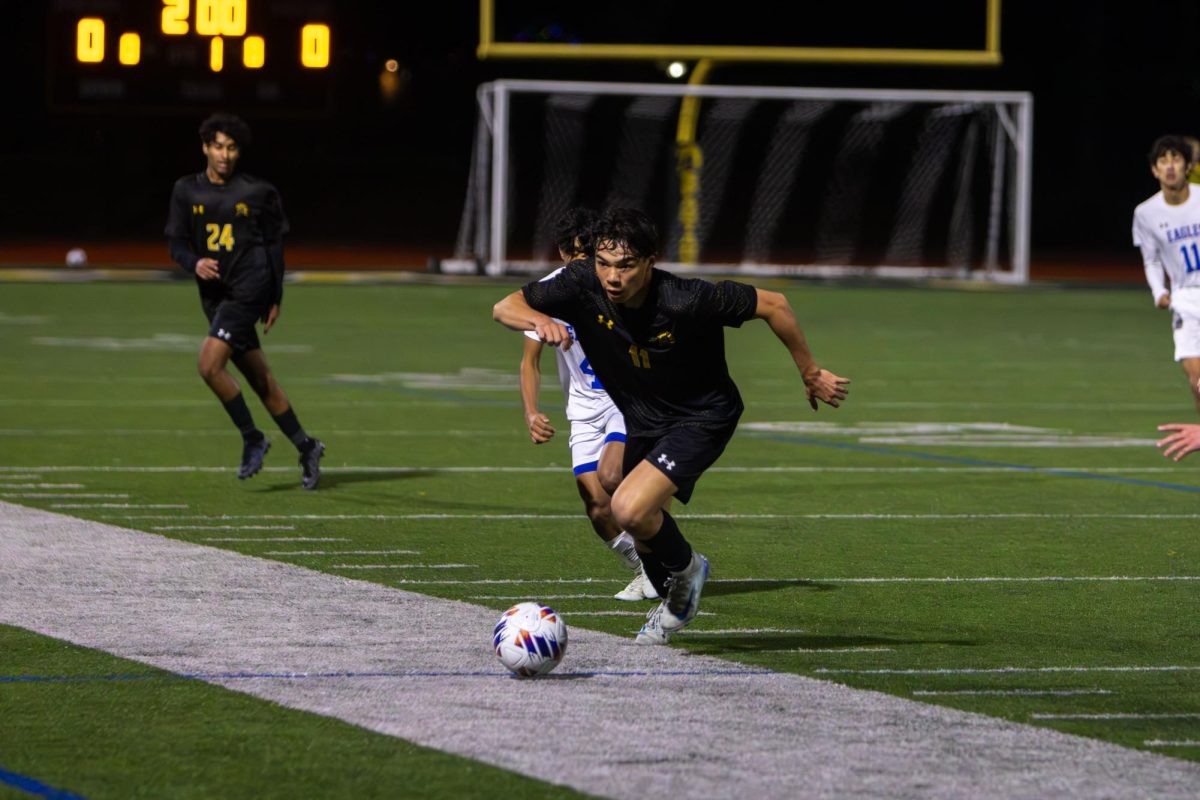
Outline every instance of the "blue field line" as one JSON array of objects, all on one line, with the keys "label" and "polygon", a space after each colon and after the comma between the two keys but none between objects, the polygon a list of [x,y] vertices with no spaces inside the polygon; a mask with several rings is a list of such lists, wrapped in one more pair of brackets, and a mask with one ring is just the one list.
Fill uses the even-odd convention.
[{"label": "blue field line", "polygon": [[0,785],[4,785],[37,797],[48,798],[52,800],[86,800],[84,796],[64,790],[49,786],[31,777],[8,771],[0,767]]},{"label": "blue field line", "polygon": [[1081,471],[1023,465],[997,461],[904,450],[893,448],[852,443],[837,442],[808,437],[771,434],[747,433],[750,437],[755,438],[861,452],[879,455],[900,456],[918,459],[970,466],[982,466],[1007,469],[1013,471],[1094,480],[1196,493],[1200,493],[1200,485],[1176,484]]},{"label": "blue field line", "polygon": [[[244,672],[214,673],[79,675],[73,676],[22,675],[0,676],[0,684],[19,683],[63,683],[110,682],[148,680],[198,680],[207,681],[230,680],[295,680],[320,679],[468,677],[475,678],[509,678],[509,673],[497,671],[403,671],[381,672],[280,673],[248,673]],[[590,677],[730,677],[774,675],[774,671],[762,669],[701,669],[697,670],[663,670],[591,671],[555,673],[550,679]]]}]

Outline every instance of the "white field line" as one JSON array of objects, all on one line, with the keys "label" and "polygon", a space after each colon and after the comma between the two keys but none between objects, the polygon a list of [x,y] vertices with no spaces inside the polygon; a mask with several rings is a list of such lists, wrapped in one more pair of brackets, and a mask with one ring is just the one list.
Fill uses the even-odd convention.
[{"label": "white field line", "polygon": [[[564,618],[584,616],[591,617],[634,617],[643,618],[647,616],[646,611],[607,610],[609,611],[560,611]],[[697,616],[717,616],[716,612],[697,611]]]},{"label": "white field line", "polygon": [[[1058,583],[1081,582],[1087,583],[1128,582],[1191,582],[1200,581],[1200,576],[1186,575],[1164,576],[1042,576],[946,577],[866,577],[860,578],[787,576],[773,577],[711,578],[707,583],[793,583],[868,584],[976,584],[999,583]],[[416,584],[433,584],[452,583],[462,585],[568,585],[572,584],[613,585],[624,582],[618,579],[583,578],[579,579],[547,578],[533,579],[485,579],[450,581],[431,581],[411,580],[406,582]],[[502,599],[487,595],[476,595],[480,598]]]},{"label": "white field line", "polygon": [[24,492],[20,493],[0,492],[0,498],[16,499],[126,499],[131,496],[127,493],[58,493]]},{"label": "white field line", "polygon": [[[54,503],[49,506],[54,509],[181,509],[186,509],[190,507],[186,504],[148,504],[126,503]],[[176,516],[165,516],[160,518],[172,519]]]},{"label": "white field line", "polygon": [[11,483],[0,481],[0,490],[31,489],[84,489],[88,487],[85,484],[73,483]]},{"label": "white field line", "polygon": [[[20,437],[25,436],[96,436],[100,437],[111,436],[121,437],[132,436],[170,436],[189,437],[197,435],[208,435],[231,434],[231,428],[202,428],[145,429],[135,428],[115,429],[61,428],[53,429],[23,428],[2,428],[0,436]],[[367,436],[374,437],[426,437],[431,438],[454,437],[480,438],[489,437],[512,437],[512,431],[486,430],[397,430],[393,429],[361,430],[334,429],[321,432],[330,438]]]},{"label": "white field line", "polygon": [[1144,746],[1155,747],[1200,747],[1200,740],[1171,740],[1149,739],[1143,742]]},{"label": "white field line", "polygon": [[[615,596],[611,594],[560,594],[538,595],[537,599],[541,601],[554,600],[613,600]],[[522,601],[530,599],[527,595],[468,595],[465,599],[504,601]]]},{"label": "white field line", "polygon": [[[149,534],[2,503],[0,512],[0,621],[239,691],[276,704],[336,719],[593,795],[628,800],[659,796],[780,798],[888,796],[934,800],[1040,797],[1052,786],[1056,795],[1081,798],[1153,796],[1162,800],[1194,800],[1200,764],[1063,733],[1047,726],[1027,725],[792,674],[780,674],[666,647],[638,647],[629,639],[576,627],[560,680],[513,681],[485,643],[497,616],[493,610]],[[655,741],[654,759],[634,759],[612,742]],[[537,729],[537,748],[512,747],[512,731]],[[418,632],[434,629],[445,633],[432,643]],[[571,714],[545,714],[545,708],[570,708]],[[687,715],[678,715],[680,698],[689,699]]]},{"label": "white field line", "polygon": [[418,563],[408,563],[404,564],[369,564],[365,565],[337,564],[329,565],[329,569],[362,570],[399,569],[453,569],[478,568],[477,564],[455,563],[432,564]]},{"label": "white field line", "polygon": [[777,651],[772,652],[800,653],[815,654],[829,654],[834,655],[844,653],[871,653],[894,652],[894,648],[884,647],[842,647],[820,648],[796,648]]},{"label": "white field line", "polygon": [[[793,474],[942,474],[946,473],[983,474],[1023,472],[1070,472],[1091,474],[1160,473],[1179,473],[1178,467],[1132,467],[1054,466],[1030,466],[1007,467],[954,466],[932,467],[766,466],[718,466],[708,469],[708,473]],[[423,466],[401,465],[391,466],[366,465],[350,467],[323,467],[323,472],[374,473],[448,473],[489,474],[563,473],[571,468],[565,466],[530,467],[524,466]],[[236,471],[237,467],[184,465],[176,466],[112,466],[82,465],[47,465],[43,466],[8,467],[0,466],[0,475],[8,471],[33,469],[42,472],[96,472],[119,473],[228,473]],[[264,472],[291,472],[291,467],[264,467]]]},{"label": "white field line", "polygon": [[1067,696],[1114,695],[1114,691],[1103,689],[1095,688],[1091,689],[1067,689],[1063,690],[1013,689],[963,690],[914,690],[911,694],[915,696],[1049,696],[1054,697]]},{"label": "white field line", "polygon": [[[1017,513],[878,514],[874,513],[850,514],[819,513],[804,514],[678,514],[676,520],[830,520],[861,521],[923,520],[998,520],[1021,519],[1066,520],[1091,519],[1166,520],[1171,519],[1200,519],[1200,513],[1175,514],[1171,513]],[[195,515],[196,517],[227,520],[248,519],[346,520],[445,521],[469,520],[476,521],[554,521],[578,519],[582,514],[442,514],[289,514]],[[146,517],[121,517],[125,519],[143,519]]]},{"label": "white field line", "polygon": [[807,629],[795,628],[739,628],[717,629],[693,629],[689,628],[681,631],[676,635],[685,637],[702,636],[747,635],[780,634],[798,634],[807,633]]},{"label": "white field line", "polygon": [[227,537],[220,538],[206,538],[202,541],[211,542],[238,542],[249,543],[272,542],[327,542],[352,541],[348,538],[319,537],[279,537],[257,538]]},{"label": "white field line", "polygon": [[319,550],[297,551],[266,551],[262,555],[279,556],[328,556],[359,555],[387,555],[392,554],[419,555],[421,551],[411,550],[341,550],[337,551]]},{"label": "white field line", "polygon": [[291,525],[212,525],[208,526],[202,525],[178,525],[176,526],[152,526],[150,530],[163,532],[168,531],[185,531],[192,530],[205,531],[228,530],[295,530],[297,526]]},{"label": "white field line", "polygon": [[1099,672],[1103,673],[1178,672],[1200,671],[1200,665],[1160,665],[1138,666],[1117,666],[1100,665],[1064,667],[1060,666],[1026,667],[966,668],[882,669],[864,669],[818,668],[814,672],[828,674],[882,674],[905,675],[954,675],[979,674],[1074,673]]},{"label": "white field line", "polygon": [[[40,474],[34,473],[10,472],[4,475],[4,480],[38,480],[44,477]],[[4,472],[15,469],[19,470],[28,469],[24,467],[0,467],[0,472]]]},{"label": "white field line", "polygon": [[1200,713],[1062,713],[1058,714],[1048,713],[1035,713],[1030,715],[1030,719],[1047,720],[1147,720],[1170,719],[1200,719]]}]

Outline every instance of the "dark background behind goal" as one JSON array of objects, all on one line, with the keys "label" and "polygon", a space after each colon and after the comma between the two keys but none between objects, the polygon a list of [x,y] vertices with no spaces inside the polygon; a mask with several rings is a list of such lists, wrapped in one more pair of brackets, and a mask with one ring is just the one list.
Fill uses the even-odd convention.
[{"label": "dark background behind goal", "polygon": [[[478,5],[474,2],[329,4],[334,32],[331,100],[320,111],[233,107],[253,124],[256,142],[241,166],[278,184],[293,224],[292,244],[370,244],[410,255],[449,256],[453,250],[465,193],[476,111],[473,92],[481,81],[507,77],[659,82],[667,80],[660,64],[611,62],[477,61]],[[710,83],[884,88],[901,87],[1031,91],[1035,98],[1033,240],[1035,277],[1038,263],[1076,264],[1084,277],[1093,263],[1124,264],[1137,276],[1140,263],[1128,240],[1132,207],[1156,190],[1144,157],[1152,139],[1164,132],[1200,134],[1200,6],[1191,0],[1132,3],[1080,0],[1046,3],[1007,1],[1003,9],[1001,68],[780,66],[720,66],[711,73]],[[6,118],[0,128],[0,167],[8,181],[0,200],[0,249],[26,241],[160,240],[169,190],[175,177],[203,166],[194,130],[211,106],[185,103],[149,110],[116,103],[83,111],[60,110],[50,92],[48,3],[4,1],[9,45],[2,51]],[[870,13],[870,4],[842,4],[858,10],[850,23],[840,18],[804,20],[813,34],[799,44],[963,47],[961,4],[931,1],[897,18],[895,2]],[[735,20],[710,18],[696,30],[728,30],[740,36],[775,30],[795,32],[794,22],[768,17],[762,3],[749,3]],[[635,8],[646,8],[648,25],[656,3],[613,3],[605,41],[636,27]],[[389,104],[378,90],[381,64],[396,58],[403,88]],[[829,34],[853,24],[846,41]],[[981,30],[970,29],[969,43],[981,40]]]}]

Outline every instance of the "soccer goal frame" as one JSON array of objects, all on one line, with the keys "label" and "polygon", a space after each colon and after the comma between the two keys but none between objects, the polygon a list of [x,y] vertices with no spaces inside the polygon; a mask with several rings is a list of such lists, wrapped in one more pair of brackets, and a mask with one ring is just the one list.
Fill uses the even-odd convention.
[{"label": "soccer goal frame", "polygon": [[985,232],[976,258],[962,263],[933,266],[880,263],[763,263],[761,259],[706,262],[703,257],[660,260],[660,266],[683,272],[835,278],[864,277],[907,279],[951,278],[1025,284],[1029,279],[1033,98],[1029,92],[776,87],[525,80],[500,80],[482,85],[476,90],[479,114],[468,194],[454,260],[444,263],[448,271],[471,268],[494,275],[543,271],[553,263],[545,258],[513,258],[509,253],[512,102],[517,96],[532,94],[563,97],[614,96],[657,98],[697,98],[696,102],[721,99],[860,103],[865,104],[920,104],[991,109],[997,123],[991,140],[989,193],[986,199]]}]

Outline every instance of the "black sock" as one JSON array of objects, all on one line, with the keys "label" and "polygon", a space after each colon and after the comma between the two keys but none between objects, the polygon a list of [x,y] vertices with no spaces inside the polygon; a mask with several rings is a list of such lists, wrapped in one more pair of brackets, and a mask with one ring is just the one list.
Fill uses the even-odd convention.
[{"label": "black sock", "polygon": [[255,425],[250,412],[245,402],[243,395],[239,392],[235,398],[223,403],[224,408],[237,428],[241,433],[245,442],[254,442],[261,441],[264,435]]},{"label": "black sock", "polygon": [[273,417],[279,428],[293,443],[301,452],[306,451],[311,445],[312,440],[307,435],[301,426],[292,408],[289,406],[287,410],[281,414]]},{"label": "black sock", "polygon": [[640,553],[643,571],[655,588],[660,597],[667,597],[667,580],[670,576],[669,571],[653,553]]},{"label": "black sock", "polygon": [[682,535],[676,523],[669,513],[662,511],[663,522],[658,532],[652,537],[642,541],[646,546],[650,548],[651,552],[661,563],[664,568],[671,572],[679,572],[686,568],[691,561],[692,549],[690,545]]}]

